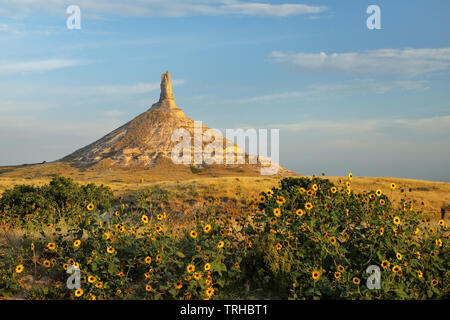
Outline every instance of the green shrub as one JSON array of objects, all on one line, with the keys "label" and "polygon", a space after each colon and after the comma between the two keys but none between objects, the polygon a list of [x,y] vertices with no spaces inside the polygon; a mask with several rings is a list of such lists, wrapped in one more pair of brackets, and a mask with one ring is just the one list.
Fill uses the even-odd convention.
[{"label": "green shrub", "polygon": [[[338,188],[327,180],[316,178],[289,178],[281,181],[280,185],[260,194],[260,209],[263,211],[255,215],[255,224],[251,229],[255,243],[261,243],[264,247],[263,262],[266,270],[282,296],[298,299],[412,299],[441,298],[448,294],[448,238],[445,234],[447,228],[442,220],[435,226],[428,227],[421,211],[416,211],[404,202],[398,205],[391,202],[381,191],[356,194],[351,189],[351,180],[343,182]],[[369,275],[365,270],[372,265],[379,266],[381,271],[381,290],[371,290],[365,285]]]},{"label": "green shrub", "polygon": [[0,199],[0,212],[7,212],[9,216],[13,216],[24,219],[28,216],[35,222],[56,222],[64,216],[70,213],[76,212],[91,203],[101,210],[108,210],[111,206],[113,195],[111,189],[104,186],[97,186],[93,183],[84,186],[80,186],[71,179],[58,176],[53,178],[50,183],[41,187],[37,187],[28,185],[16,185],[11,189],[5,190]]}]

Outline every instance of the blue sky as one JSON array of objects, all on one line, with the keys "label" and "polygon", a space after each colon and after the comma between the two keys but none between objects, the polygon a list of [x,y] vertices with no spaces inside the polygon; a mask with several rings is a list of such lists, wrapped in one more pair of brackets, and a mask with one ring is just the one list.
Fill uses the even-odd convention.
[{"label": "blue sky", "polygon": [[[99,138],[145,110],[158,100],[160,75],[167,70],[171,70],[176,102],[190,118],[201,121],[212,128],[280,128],[280,164],[303,174],[345,175],[350,171],[359,176],[391,176],[450,181],[450,22],[447,16],[450,6],[449,1],[376,1],[352,0],[344,1],[254,0],[132,0],[126,1],[86,0],[17,1],[0,0],[0,165],[29,163],[55,160]],[[366,28],[367,6],[377,4],[381,9],[381,30],[370,30]],[[73,3],[81,8],[81,30],[68,30],[66,8]]]}]

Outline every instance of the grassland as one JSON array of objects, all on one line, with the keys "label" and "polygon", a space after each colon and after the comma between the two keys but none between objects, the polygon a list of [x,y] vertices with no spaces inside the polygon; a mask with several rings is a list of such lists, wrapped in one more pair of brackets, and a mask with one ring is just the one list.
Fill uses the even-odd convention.
[{"label": "grassland", "polygon": [[[162,164],[152,169],[133,168],[129,169],[95,168],[80,170],[66,163],[56,162],[52,163],[15,167],[0,167],[0,193],[17,184],[31,184],[39,186],[48,183],[56,174],[72,178],[77,182],[84,184],[92,182],[98,184],[104,184],[109,186],[113,189],[116,196],[126,196],[136,191],[150,188],[165,195],[167,205],[173,210],[180,210],[204,201],[210,197],[218,196],[224,201],[237,201],[254,198],[263,190],[273,186],[283,177],[279,176],[261,176],[254,171],[243,168],[210,168],[198,170],[183,166],[171,166]],[[389,196],[390,192],[390,184],[395,183],[397,188],[404,192],[393,192],[392,197],[394,201],[403,198],[412,199],[425,202],[425,212],[435,219],[439,218],[442,207],[447,207],[450,211],[450,183],[388,177],[353,177],[352,188],[357,192],[380,189]],[[338,184],[340,177],[325,177]]]}]

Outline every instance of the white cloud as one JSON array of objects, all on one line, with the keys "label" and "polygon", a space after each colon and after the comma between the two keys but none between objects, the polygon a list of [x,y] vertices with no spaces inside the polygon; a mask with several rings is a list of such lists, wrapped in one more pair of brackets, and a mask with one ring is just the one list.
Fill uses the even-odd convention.
[{"label": "white cloud", "polygon": [[110,117],[118,117],[124,114],[124,112],[119,110],[108,110],[103,112],[104,115]]},{"label": "white cloud", "polygon": [[233,104],[235,103],[240,104],[260,102],[259,103],[271,102],[279,100],[283,100],[305,98],[323,98],[337,95],[352,94],[384,94],[390,91],[396,90],[417,91],[424,91],[430,88],[428,80],[403,80],[383,81],[372,79],[356,79],[358,80],[347,81],[336,83],[318,83],[309,85],[303,90],[280,93],[274,93],[235,99],[229,99],[223,100],[223,103]]},{"label": "white cloud", "polygon": [[[209,15],[231,15],[268,16],[281,17],[308,14],[318,14],[328,9],[323,6],[314,6],[302,4],[292,4],[288,3],[276,4],[272,4],[265,2],[252,2],[240,0],[132,0],[125,1],[97,0],[79,0],[75,3],[82,9],[82,13],[89,17],[100,17],[111,14],[126,16],[156,16],[175,17]],[[0,6],[5,14],[11,16],[25,16],[45,12],[56,15],[65,15],[65,9],[74,2],[70,0],[0,0]]]},{"label": "white cloud", "polygon": [[414,133],[414,135],[429,134],[441,134],[450,133],[450,115],[440,116],[415,119],[360,119],[348,121],[307,121],[299,123],[287,124],[275,124],[268,126],[271,128],[287,129],[288,130],[298,132],[308,131],[315,132],[333,132],[337,134],[351,134],[374,133],[381,130],[390,129],[395,129],[406,130]]},{"label": "white cloud", "polygon": [[359,80],[346,81],[338,83],[323,83],[313,84],[308,87],[313,90],[314,90],[319,94],[327,93],[328,94],[344,94],[361,93],[365,94],[367,93],[384,94],[390,91],[397,89],[411,91],[424,91],[430,88],[428,80],[405,80],[383,81],[371,79],[357,79]]},{"label": "white cloud", "polygon": [[19,74],[34,72],[42,72],[54,70],[64,68],[77,66],[82,65],[87,63],[82,61],[77,60],[63,59],[52,59],[50,60],[33,61],[21,62],[0,62],[0,75]]},{"label": "white cloud", "polygon": [[336,53],[328,54],[324,52],[316,53],[285,53],[276,51],[271,53],[270,57],[274,62],[291,64],[303,69],[334,71],[358,73],[392,74],[413,76],[438,71],[446,70],[450,68],[450,48],[424,48],[420,49],[382,49],[359,52]]},{"label": "white cloud", "polygon": [[[88,87],[82,90],[86,93],[100,95],[112,95],[110,94],[128,95],[143,94],[155,91],[160,90],[160,82],[155,82],[153,83],[141,83],[126,85],[104,85],[100,86]],[[184,79],[173,79],[171,84],[175,86],[184,84]]]}]

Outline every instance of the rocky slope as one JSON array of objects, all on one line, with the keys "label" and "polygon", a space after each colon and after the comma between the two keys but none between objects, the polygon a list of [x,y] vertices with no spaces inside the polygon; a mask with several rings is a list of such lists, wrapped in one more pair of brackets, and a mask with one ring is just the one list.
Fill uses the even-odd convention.
[{"label": "rocky slope", "polygon": [[[113,131],[97,141],[65,157],[60,161],[70,162],[79,167],[103,166],[138,167],[154,167],[158,162],[171,160],[172,149],[181,141],[171,139],[175,130],[184,129],[192,136],[191,162],[198,167],[206,166],[205,162],[193,161],[198,150],[202,150],[211,142],[200,141],[203,149],[194,149],[194,121],[186,116],[182,110],[175,104],[169,71],[162,75],[160,100],[148,110],[122,126]],[[261,164],[262,158],[256,158],[256,163],[249,164],[249,156],[239,147],[220,136],[223,144],[223,155],[212,153],[210,158],[216,161],[222,156],[222,163],[226,163],[226,154],[232,155],[235,160],[238,155],[245,158],[245,165],[257,169]],[[209,129],[207,126],[198,127],[203,133]],[[232,163],[225,166],[237,166]],[[288,171],[280,167],[281,171]]]}]

